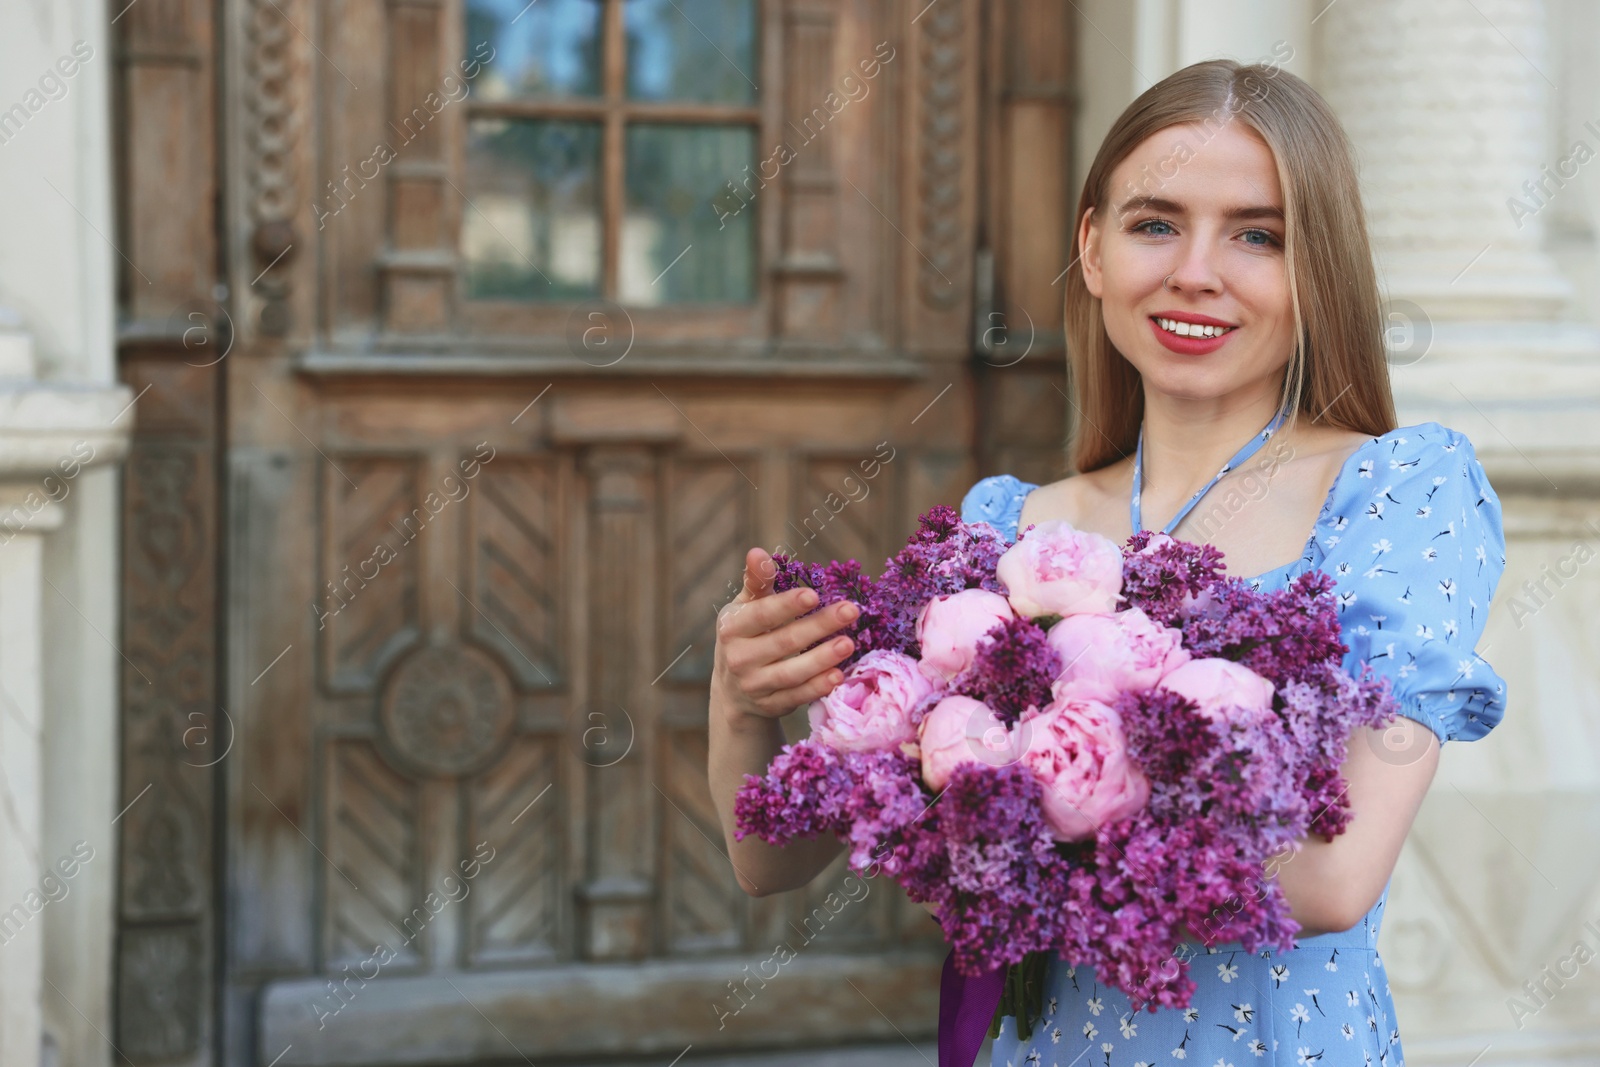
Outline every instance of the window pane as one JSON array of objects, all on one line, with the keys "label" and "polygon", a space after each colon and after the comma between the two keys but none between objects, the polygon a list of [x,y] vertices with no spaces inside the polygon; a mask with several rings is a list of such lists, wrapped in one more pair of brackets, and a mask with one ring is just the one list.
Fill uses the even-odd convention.
[{"label": "window pane", "polygon": [[600,282],[601,228],[599,156],[601,140],[599,123],[478,119],[469,123],[466,204],[461,239],[467,297],[541,301],[597,296]]},{"label": "window pane", "polygon": [[755,131],[744,127],[643,124],[630,126],[626,132],[626,215],[621,236],[620,301],[640,305],[703,301],[742,302],[753,300],[755,269],[755,207],[729,190],[730,181],[742,190],[740,179],[754,160]]},{"label": "window pane", "polygon": [[482,62],[485,68],[474,83],[475,94],[486,100],[580,96],[598,96],[601,88],[600,0],[488,0],[467,0],[467,60]]},{"label": "window pane", "polygon": [[751,0],[625,0],[624,14],[627,42],[627,94],[632,99],[748,104],[756,98],[755,3]]}]

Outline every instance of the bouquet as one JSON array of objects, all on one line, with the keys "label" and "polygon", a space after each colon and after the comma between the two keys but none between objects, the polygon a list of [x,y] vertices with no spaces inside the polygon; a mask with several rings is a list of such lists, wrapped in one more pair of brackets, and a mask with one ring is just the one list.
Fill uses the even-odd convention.
[{"label": "bouquet", "polygon": [[1140,1007],[1187,1007],[1195,989],[1182,948],[1189,936],[1293,949],[1296,925],[1276,879],[1262,874],[1273,856],[1291,855],[1300,837],[1341,833],[1350,818],[1339,769],[1353,729],[1383,724],[1396,710],[1387,679],[1346,673],[1330,576],[1310,570],[1279,591],[1261,592],[1224,573],[1219,551],[1144,531],[1122,546],[1058,520],[1030,526],[1012,545],[989,523],[962,523],[953,508],[938,506],[919,518],[919,528],[876,578],[865,575],[854,560],[817,565],[778,555],[775,591],[810,585],[823,606],[846,597],[861,607],[841,684],[809,706],[810,737],[781,749],[763,777],[748,776],[736,799],[737,837],[753,834],[774,845],[831,832],[848,846],[851,868],[888,873],[915,902],[932,904],[952,953],[947,965],[967,976],[1004,974],[1000,1015],[1015,1014],[1023,1037],[1038,1008],[1043,964],[1051,955],[1089,967]]}]

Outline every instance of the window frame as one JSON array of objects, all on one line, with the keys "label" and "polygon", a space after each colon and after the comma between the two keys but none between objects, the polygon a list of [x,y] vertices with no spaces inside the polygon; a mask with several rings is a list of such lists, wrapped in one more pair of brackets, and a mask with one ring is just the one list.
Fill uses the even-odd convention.
[{"label": "window frame", "polygon": [[[623,308],[631,341],[652,344],[748,342],[769,335],[773,294],[772,269],[778,247],[776,198],[782,189],[769,181],[744,210],[754,210],[755,272],[751,302],[702,302],[649,306],[621,304],[617,299],[622,219],[626,198],[623,150],[628,124],[639,121],[703,125],[733,125],[754,129],[756,153],[749,163],[753,175],[764,146],[781,140],[781,93],[772,89],[782,85],[782,21],[774,9],[778,0],[753,0],[757,59],[755,103],[748,105],[706,104],[633,100],[626,98],[624,0],[593,0],[601,5],[601,95],[483,102],[469,94],[448,138],[448,168],[464,191],[467,187],[467,149],[472,119],[487,117],[561,119],[599,122],[602,238],[600,294],[575,300],[535,301],[469,297],[460,248],[466,213],[475,211],[462,192],[448,221],[458,261],[452,289],[457,331],[477,338],[514,336],[560,343],[576,320],[599,308]],[[452,18],[456,52],[465,38],[466,0],[459,0]]]}]

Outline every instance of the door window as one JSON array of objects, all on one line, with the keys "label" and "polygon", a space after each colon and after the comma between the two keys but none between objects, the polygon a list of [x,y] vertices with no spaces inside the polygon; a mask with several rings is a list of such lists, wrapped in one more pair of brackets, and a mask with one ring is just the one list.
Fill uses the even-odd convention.
[{"label": "door window", "polygon": [[753,0],[468,0],[467,51],[490,57],[468,101],[466,192],[473,209],[463,214],[460,243],[467,299],[546,303],[601,298],[632,306],[753,302],[756,296],[756,212],[742,212],[733,186],[754,162],[759,123],[756,14]]}]

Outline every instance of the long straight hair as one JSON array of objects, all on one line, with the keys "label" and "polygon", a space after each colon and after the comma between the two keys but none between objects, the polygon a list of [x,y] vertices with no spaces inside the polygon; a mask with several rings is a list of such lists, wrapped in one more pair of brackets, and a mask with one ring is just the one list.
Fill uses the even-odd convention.
[{"label": "long straight hair", "polygon": [[[1088,172],[1073,221],[1074,242],[1084,213],[1093,207],[1096,224],[1114,210],[1109,188],[1112,171],[1146,138],[1174,124],[1201,123],[1211,134],[1230,121],[1240,121],[1257,133],[1273,153],[1285,204],[1286,254],[1296,345],[1285,373],[1281,406],[1290,412],[1283,429],[1290,429],[1304,412],[1322,424],[1377,436],[1397,427],[1383,336],[1382,310],[1352,149],[1345,131],[1326,101],[1302,79],[1278,67],[1217,59],[1186,66],[1143,92],[1120,116],[1105,137]],[[1064,311],[1069,383],[1079,416],[1069,436],[1068,455],[1079,474],[1102,468],[1133,452],[1145,405],[1140,374],[1114,347],[1105,330],[1101,301],[1087,291],[1079,255],[1067,270]]]}]

